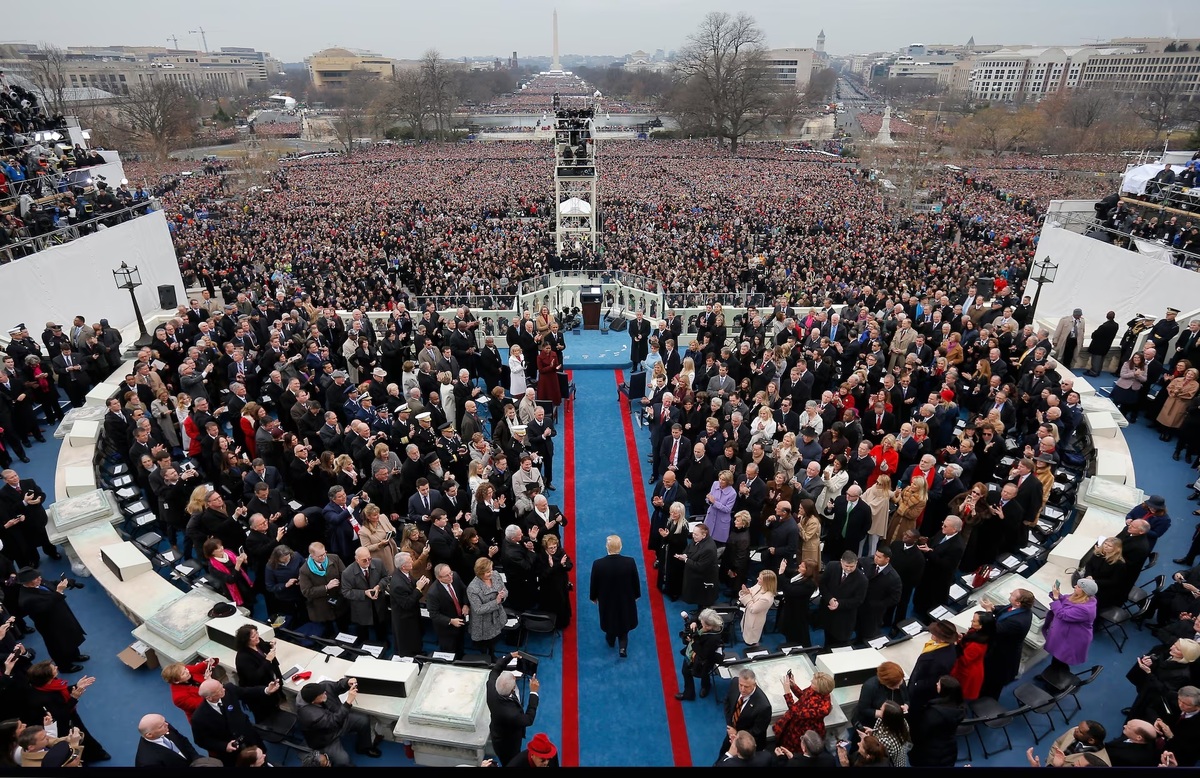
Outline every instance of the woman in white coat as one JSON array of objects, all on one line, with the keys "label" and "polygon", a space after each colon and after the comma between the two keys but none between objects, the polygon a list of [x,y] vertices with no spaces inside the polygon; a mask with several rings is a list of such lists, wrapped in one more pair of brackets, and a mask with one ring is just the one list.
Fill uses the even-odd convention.
[{"label": "woman in white coat", "polygon": [[824,484],[824,489],[817,500],[817,512],[823,516],[830,510],[834,500],[843,493],[849,482],[849,474],[845,470],[845,460],[841,457],[835,457],[831,463],[827,465],[822,474],[822,480]]},{"label": "woman in white coat", "polygon": [[510,349],[510,353],[508,362],[510,370],[510,391],[511,395],[518,398],[524,395],[527,387],[526,386],[525,370],[526,362],[520,346],[515,344]]}]

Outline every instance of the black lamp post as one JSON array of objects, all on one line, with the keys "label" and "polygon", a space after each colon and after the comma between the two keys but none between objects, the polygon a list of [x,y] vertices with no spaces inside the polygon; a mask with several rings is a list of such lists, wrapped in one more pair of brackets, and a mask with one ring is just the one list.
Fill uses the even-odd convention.
[{"label": "black lamp post", "polygon": [[134,345],[139,348],[150,344],[151,340],[136,298],[135,289],[143,284],[137,266],[130,268],[123,260],[119,268],[112,271],[117,288],[129,291],[139,329],[140,335]]},{"label": "black lamp post", "polygon": [[1059,265],[1053,263],[1049,256],[1045,256],[1039,261],[1034,263],[1031,269],[1030,280],[1037,282],[1038,286],[1034,296],[1032,307],[1032,314],[1036,315],[1037,308],[1041,292],[1044,285],[1054,283]]}]

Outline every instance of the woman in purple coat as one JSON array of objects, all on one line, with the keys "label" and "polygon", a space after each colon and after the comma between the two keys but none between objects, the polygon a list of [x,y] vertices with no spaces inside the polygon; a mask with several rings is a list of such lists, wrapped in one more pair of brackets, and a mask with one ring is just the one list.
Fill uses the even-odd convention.
[{"label": "woman in purple coat", "polygon": [[1097,585],[1093,580],[1085,578],[1079,580],[1069,597],[1063,598],[1057,584],[1050,594],[1052,602],[1043,627],[1046,651],[1053,657],[1049,668],[1070,672],[1070,666],[1086,662],[1089,647],[1093,638],[1093,626],[1096,616],[1096,601]]},{"label": "woman in purple coat", "polygon": [[723,470],[718,475],[718,479],[714,482],[706,499],[708,506],[705,519],[705,523],[709,530],[710,536],[718,543],[724,544],[728,538],[732,518],[731,514],[737,494],[733,486],[734,476],[730,470]]}]

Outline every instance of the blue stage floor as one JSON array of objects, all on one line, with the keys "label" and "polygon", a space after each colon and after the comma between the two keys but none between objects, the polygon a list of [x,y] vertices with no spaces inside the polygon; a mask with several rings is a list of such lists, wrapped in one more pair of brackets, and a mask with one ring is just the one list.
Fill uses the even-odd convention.
[{"label": "blue stage floor", "polygon": [[569,370],[629,368],[630,340],[627,331],[618,332],[614,331],[602,332],[598,330],[585,330],[566,334],[565,365]]}]

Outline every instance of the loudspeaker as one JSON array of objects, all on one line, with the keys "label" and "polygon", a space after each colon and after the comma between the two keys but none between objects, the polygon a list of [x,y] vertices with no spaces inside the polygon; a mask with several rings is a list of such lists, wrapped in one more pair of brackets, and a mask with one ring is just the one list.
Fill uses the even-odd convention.
[{"label": "loudspeaker", "polygon": [[178,306],[176,290],[173,285],[158,285],[158,292],[161,309],[174,311]]},{"label": "loudspeaker", "polygon": [[990,300],[994,295],[994,277],[978,277],[976,284],[976,288],[977,294],[982,295],[985,300]]},{"label": "loudspeaker", "polygon": [[611,325],[611,329],[615,331],[621,332],[626,330],[628,326],[628,320],[623,317],[621,317],[612,321]]}]

